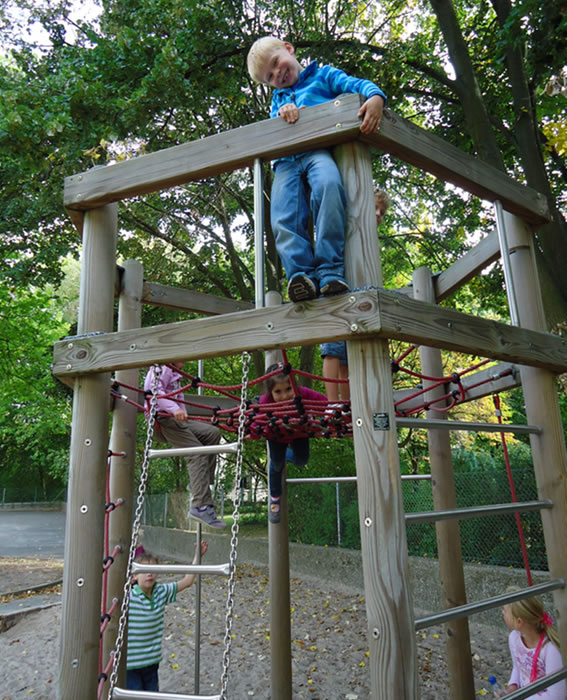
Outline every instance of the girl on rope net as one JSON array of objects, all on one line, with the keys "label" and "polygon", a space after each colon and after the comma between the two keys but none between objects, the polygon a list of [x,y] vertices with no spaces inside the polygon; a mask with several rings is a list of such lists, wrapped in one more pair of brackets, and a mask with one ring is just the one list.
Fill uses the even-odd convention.
[{"label": "girl on rope net", "polygon": [[[252,433],[257,432],[267,438],[269,450],[269,496],[268,517],[271,523],[280,523],[280,500],[282,492],[282,472],[287,461],[299,466],[307,465],[309,457],[309,441],[308,418],[305,414],[307,408],[324,413],[328,399],[322,394],[306,387],[295,387],[291,380],[290,367],[284,367],[280,364],[273,364],[267,370],[268,376],[265,381],[266,392],[260,396],[259,403],[265,407],[274,404],[274,410],[269,415],[270,420],[262,427],[258,424],[252,425]],[[285,410],[277,405],[289,402],[290,410],[297,411],[306,427],[305,432],[296,437],[291,437],[292,433],[287,433],[285,422]]]},{"label": "girl on rope net", "polygon": [[[507,686],[501,697],[505,696],[563,668],[558,636],[551,617],[545,610],[540,600],[536,597],[531,597],[508,604],[503,607],[503,618],[510,631],[509,644],[513,665],[512,673]],[[567,700],[566,682],[562,680],[529,698],[545,698],[545,700]],[[510,588],[506,592],[513,592],[518,589]]]}]

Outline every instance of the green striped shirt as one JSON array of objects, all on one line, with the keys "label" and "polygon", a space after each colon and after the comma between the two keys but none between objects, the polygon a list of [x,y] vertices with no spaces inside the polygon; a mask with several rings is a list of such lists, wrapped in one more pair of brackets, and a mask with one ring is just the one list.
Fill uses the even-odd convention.
[{"label": "green striped shirt", "polygon": [[130,597],[128,623],[127,669],[141,668],[160,663],[162,656],[161,648],[164,624],[165,606],[176,600],[177,590],[177,582],[163,584],[155,582],[152,592],[151,599],[146,596],[140,587],[136,584],[131,588]]}]

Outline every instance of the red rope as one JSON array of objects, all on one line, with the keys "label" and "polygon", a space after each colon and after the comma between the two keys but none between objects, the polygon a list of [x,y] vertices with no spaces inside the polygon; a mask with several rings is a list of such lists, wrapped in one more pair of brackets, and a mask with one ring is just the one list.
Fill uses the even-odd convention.
[{"label": "red rope", "polygon": [[[527,551],[521,519],[519,513],[515,512],[516,523],[519,536],[523,559],[527,577],[528,585],[532,586],[532,578],[529,564]],[[508,478],[512,500],[515,503],[517,503],[517,499],[508,451],[505,433],[500,433]],[[495,407],[495,411],[499,424],[502,424],[502,419],[500,398],[496,393],[493,397],[493,402]]]}]

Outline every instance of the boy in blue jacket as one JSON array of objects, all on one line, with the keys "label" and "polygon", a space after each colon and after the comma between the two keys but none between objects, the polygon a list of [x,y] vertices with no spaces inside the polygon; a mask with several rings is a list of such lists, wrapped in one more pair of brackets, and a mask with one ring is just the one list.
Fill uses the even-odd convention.
[{"label": "boy in blue jacket", "polygon": [[[340,174],[330,152],[325,148],[275,160],[271,204],[271,224],[275,237],[277,249],[288,278],[288,294],[291,301],[296,302],[316,298],[318,294],[327,295],[348,291],[348,285],[344,278],[344,252],[346,196]],[[305,68],[298,62],[293,45],[273,37],[264,37],[254,43],[248,55],[248,69],[253,80],[274,87],[270,117],[282,117],[289,125],[298,121],[300,109],[329,101],[343,93],[358,93],[367,98],[358,113],[362,133],[372,133],[379,128],[386,97],[381,89],[372,82],[350,76],[340,69],[312,62]],[[311,241],[308,230],[311,204],[316,235],[315,245]]]}]

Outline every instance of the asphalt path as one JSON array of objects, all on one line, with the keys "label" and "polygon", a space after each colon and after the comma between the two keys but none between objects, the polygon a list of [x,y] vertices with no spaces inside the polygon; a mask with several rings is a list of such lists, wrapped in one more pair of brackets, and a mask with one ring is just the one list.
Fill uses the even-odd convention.
[{"label": "asphalt path", "polygon": [[0,556],[10,557],[53,558],[63,559],[64,554],[65,516],[64,512],[52,511],[32,511],[4,510],[0,509]]}]

